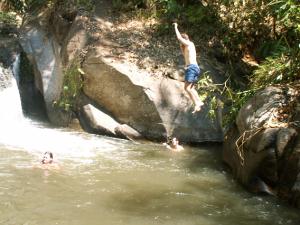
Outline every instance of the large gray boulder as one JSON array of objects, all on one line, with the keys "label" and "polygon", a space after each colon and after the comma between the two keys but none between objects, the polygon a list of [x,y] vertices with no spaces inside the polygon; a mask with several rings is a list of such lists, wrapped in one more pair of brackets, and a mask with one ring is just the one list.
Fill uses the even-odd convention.
[{"label": "large gray boulder", "polygon": [[51,122],[56,125],[67,125],[71,119],[70,115],[63,112],[57,107],[55,107],[54,102],[58,100],[60,96],[62,90],[64,74],[61,62],[60,51],[61,47],[56,41],[54,37],[48,32],[44,30],[41,24],[37,23],[37,21],[33,21],[28,23],[22,27],[20,43],[30,62],[33,66],[35,79],[35,85],[40,92],[43,96],[46,107],[48,117]]},{"label": "large gray boulder", "polygon": [[[61,55],[62,63],[65,67],[68,63],[72,62],[75,58],[79,56],[81,50],[82,51],[86,46],[89,38],[89,34],[86,31],[84,27],[84,23],[86,22],[86,18],[81,16],[77,16],[74,20],[71,25],[68,29],[68,32],[65,33],[65,36],[62,42],[62,43]],[[59,36],[59,33],[61,34],[61,32],[57,31],[58,34],[55,36]],[[55,26],[55,24],[52,25]],[[60,39],[62,39],[61,36]]]},{"label": "large gray boulder", "polygon": [[[272,192],[283,198],[290,200],[300,207],[299,203],[300,199],[299,196],[300,192],[298,180],[300,168],[300,153],[299,148],[296,143],[299,143],[299,130],[293,121],[299,120],[295,116],[299,115],[300,110],[296,107],[299,105],[299,93],[296,89],[288,88],[268,87],[258,93],[245,104],[239,112],[234,125],[227,133],[225,137],[223,153],[223,159],[230,167],[233,173],[240,182],[246,186],[253,188],[253,182],[258,180],[262,183],[267,184],[262,187],[269,187]],[[268,192],[270,191],[265,189],[258,191]],[[286,117],[287,113],[291,113],[289,117]]]},{"label": "large gray boulder", "polygon": [[88,104],[83,106],[81,112],[82,116],[80,117],[85,118],[86,123],[85,124],[90,127],[85,128],[87,129],[91,129],[92,132],[95,132],[100,134],[109,136],[116,137],[115,128],[120,124],[112,118],[110,116],[99,110],[91,104]]},{"label": "large gray boulder", "polygon": [[91,104],[85,104],[80,111],[81,122],[82,122],[85,129],[93,133],[119,138],[122,138],[132,140],[138,140],[143,139],[142,135],[140,134],[132,128],[125,124],[120,124],[111,117],[97,108]]},{"label": "large gray boulder", "polygon": [[218,122],[209,119],[207,115],[207,109],[204,107],[202,111],[196,114],[191,114],[193,107],[191,102],[184,93],[183,83],[172,79],[164,78],[152,78],[150,74],[143,73],[136,68],[111,61],[102,56],[100,52],[91,52],[83,64],[84,76],[84,93],[112,114],[117,120],[134,128],[144,136],[153,139],[161,140],[168,136],[177,136],[181,141],[190,142],[222,141],[222,130]]}]

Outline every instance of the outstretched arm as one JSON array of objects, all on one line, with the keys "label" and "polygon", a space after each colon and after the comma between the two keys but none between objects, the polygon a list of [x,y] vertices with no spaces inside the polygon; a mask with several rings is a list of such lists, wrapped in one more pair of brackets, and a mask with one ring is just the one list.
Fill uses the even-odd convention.
[{"label": "outstretched arm", "polygon": [[189,41],[183,38],[180,33],[178,29],[178,24],[177,23],[173,23],[175,30],[175,31],[177,38],[181,44],[182,44],[187,46],[189,43]]}]

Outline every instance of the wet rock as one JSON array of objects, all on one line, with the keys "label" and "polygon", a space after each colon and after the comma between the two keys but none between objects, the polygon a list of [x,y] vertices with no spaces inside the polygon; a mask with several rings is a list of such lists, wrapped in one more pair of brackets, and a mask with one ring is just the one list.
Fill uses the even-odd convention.
[{"label": "wet rock", "polygon": [[121,124],[123,125],[120,125],[115,128],[115,132],[118,136],[123,137],[121,136],[125,137],[125,138],[133,141],[140,140],[144,139],[144,137],[138,132],[131,127],[126,124]]},{"label": "wet rock", "polygon": [[36,87],[43,96],[45,102],[47,113],[49,119],[54,125],[63,126],[67,126],[69,123],[72,117],[71,113],[64,111],[57,107],[55,107],[54,102],[58,100],[60,96],[62,89],[64,75],[63,73],[60,55],[60,47],[53,36],[45,31],[36,21],[24,25],[22,29],[22,33],[20,42],[22,47],[34,69],[35,83]]},{"label": "wet rock", "polygon": [[249,183],[248,187],[249,191],[257,194],[261,194],[276,195],[276,191],[274,190],[261,179],[258,177],[253,177],[251,181]]},{"label": "wet rock", "polygon": [[[286,114],[286,109],[290,110],[290,114],[287,118],[292,119],[292,115],[300,115],[296,108],[292,108],[299,99],[297,96],[297,91],[288,90],[284,87],[280,88],[276,87],[269,87],[259,92],[244,105],[239,112],[234,126],[226,133],[223,151],[223,160],[229,165],[237,179],[243,184],[253,190],[269,192],[267,188],[275,191],[279,197],[295,205],[299,206],[299,200],[300,196],[299,191],[300,151],[299,152],[300,140],[297,129],[293,127],[294,121],[287,122],[286,118],[282,119],[281,112]],[[298,120],[295,116],[294,120]]]},{"label": "wet rock", "polygon": [[120,124],[111,117],[93,106],[93,105],[89,104],[84,106],[83,107],[80,114],[81,114],[81,120],[84,120],[85,128],[85,129],[94,133],[115,137],[116,137],[115,128],[120,125]]},{"label": "wet rock", "polygon": [[140,134],[135,130],[129,126],[125,124],[120,124],[113,118],[107,114],[98,109],[92,105],[88,104],[83,106],[81,111],[80,114],[80,119],[82,124],[85,129],[93,133],[97,134],[126,139],[133,140],[138,140],[143,139],[142,135]]},{"label": "wet rock", "polygon": [[293,128],[283,128],[278,131],[276,141],[276,145],[277,155],[279,159],[283,156],[283,154],[288,146],[289,148],[291,143],[292,145],[292,141],[294,141],[298,134],[296,130]]}]

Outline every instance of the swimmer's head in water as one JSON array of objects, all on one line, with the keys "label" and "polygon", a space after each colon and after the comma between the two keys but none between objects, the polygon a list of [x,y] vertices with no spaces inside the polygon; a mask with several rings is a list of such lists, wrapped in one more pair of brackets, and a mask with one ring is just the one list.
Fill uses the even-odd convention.
[{"label": "swimmer's head in water", "polygon": [[171,144],[173,145],[171,146],[177,146],[179,143],[178,139],[175,137],[173,137],[172,140]]},{"label": "swimmer's head in water", "polygon": [[53,161],[53,156],[52,152],[45,152],[43,158],[41,162],[43,164],[51,164]]},{"label": "swimmer's head in water", "polygon": [[171,146],[172,147],[176,147],[179,143],[178,139],[175,137],[168,137],[167,140],[167,144]]}]

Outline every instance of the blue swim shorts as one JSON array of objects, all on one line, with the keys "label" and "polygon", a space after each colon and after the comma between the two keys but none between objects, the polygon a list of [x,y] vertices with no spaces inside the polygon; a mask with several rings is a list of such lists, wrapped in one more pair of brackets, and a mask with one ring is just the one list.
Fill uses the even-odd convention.
[{"label": "blue swim shorts", "polygon": [[189,82],[190,83],[196,83],[198,81],[200,73],[200,69],[198,65],[194,64],[189,64],[191,65],[188,65],[185,71],[185,81]]}]

